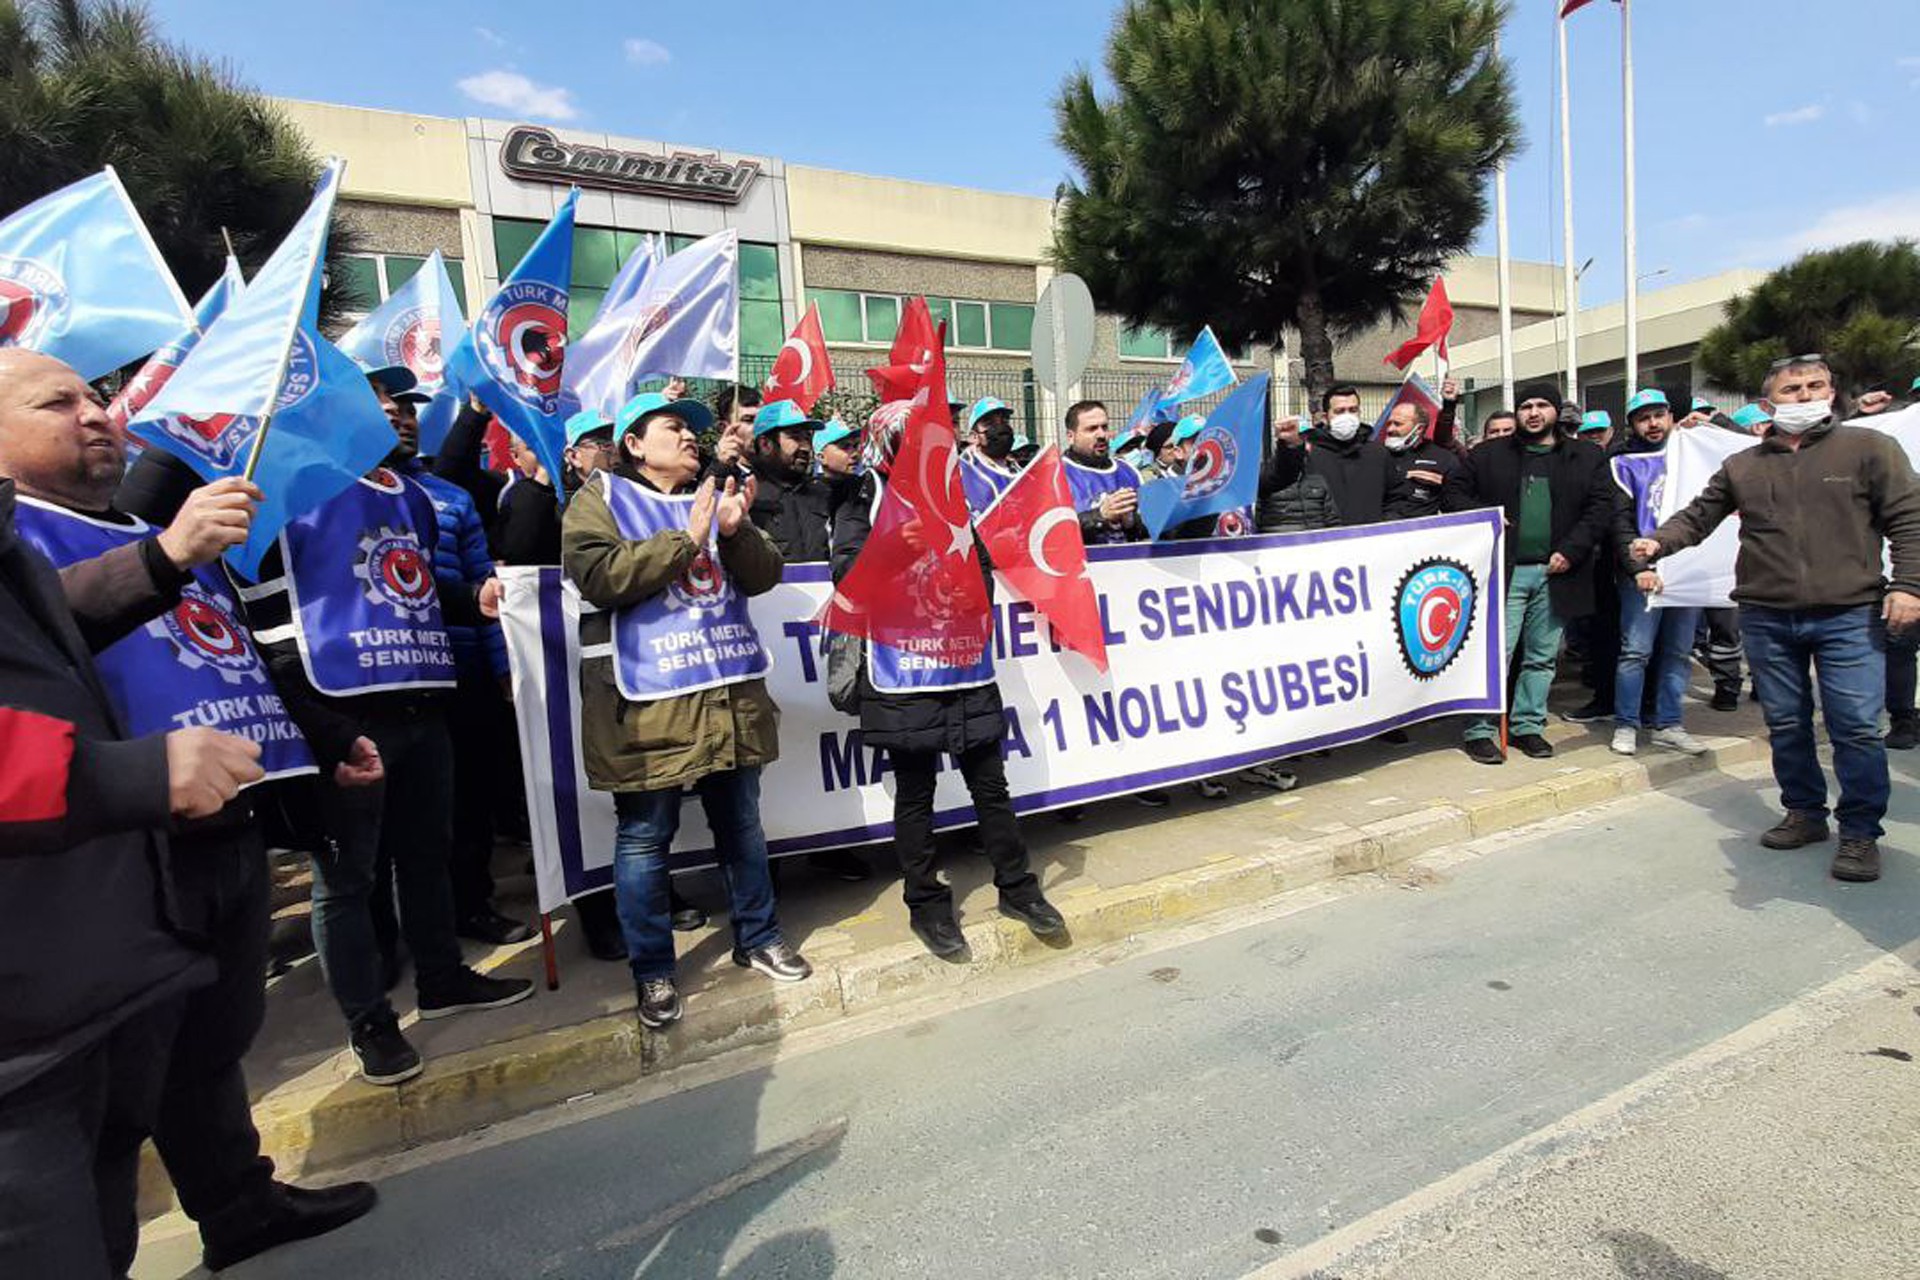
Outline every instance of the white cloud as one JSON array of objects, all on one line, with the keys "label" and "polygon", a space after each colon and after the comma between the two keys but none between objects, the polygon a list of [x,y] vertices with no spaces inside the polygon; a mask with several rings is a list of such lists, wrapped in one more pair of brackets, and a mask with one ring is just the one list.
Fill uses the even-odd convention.
[{"label": "white cloud", "polygon": [[1826,114],[1826,108],[1819,104],[1812,104],[1800,108],[1766,115],[1763,119],[1764,125],[1769,128],[1787,125],[1795,125],[1809,123],[1819,120]]},{"label": "white cloud", "polygon": [[496,69],[459,79],[456,87],[468,97],[483,105],[501,108],[514,115],[562,121],[574,120],[580,113],[574,101],[572,91],[563,87],[540,85],[515,70]]},{"label": "white cloud", "polygon": [[486,26],[475,26],[474,31],[475,35],[483,42],[495,48],[504,48],[509,43],[505,38]]},{"label": "white cloud", "polygon": [[1920,70],[1920,56],[1897,57],[1895,64],[1897,68],[1909,70]]},{"label": "white cloud", "polygon": [[1756,246],[1754,257],[1763,261],[1785,260],[1807,250],[1832,247],[1865,239],[1886,240],[1920,236],[1920,188],[1889,194],[1828,210],[1802,229]]},{"label": "white cloud", "polygon": [[629,36],[623,43],[623,48],[626,59],[629,63],[640,66],[656,66],[665,64],[671,61],[671,53],[664,45],[649,39]]},{"label": "white cloud", "polygon": [[1691,212],[1667,220],[1663,225],[1670,229],[1686,232],[1698,231],[1704,229],[1713,223],[1714,219],[1703,212]]}]

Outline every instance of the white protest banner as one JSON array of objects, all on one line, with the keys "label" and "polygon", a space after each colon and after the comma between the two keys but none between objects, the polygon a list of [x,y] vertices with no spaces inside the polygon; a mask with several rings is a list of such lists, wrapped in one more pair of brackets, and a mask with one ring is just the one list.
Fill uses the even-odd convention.
[{"label": "white protest banner", "polygon": [[[1395,727],[1449,714],[1502,712],[1505,686],[1501,517],[1495,510],[1312,533],[1090,549],[1089,560],[1106,625],[1110,672],[1102,676],[1080,655],[1052,649],[1037,611],[1003,588],[996,603],[995,654],[1009,725],[1004,751],[1016,811],[1032,813],[1218,774],[1292,754],[1363,740]],[[892,801],[886,753],[862,746],[857,721],[828,704],[815,617],[831,586],[825,564],[789,565],[782,585],[750,602],[754,622],[773,659],[767,685],[781,709],[781,757],[762,777],[762,817],[771,850],[780,855],[890,838]],[[578,596],[557,569],[506,568],[503,610],[543,911],[609,882],[614,828],[612,796],[587,788],[578,744]],[[962,781],[948,766],[936,796],[936,828],[967,825],[973,817]],[[688,803],[674,853],[680,865],[699,865],[712,843],[698,805]]]},{"label": "white protest banner", "polygon": [[[1726,520],[1702,545],[1661,560],[1658,567],[1664,589],[1648,602],[1654,607],[1730,607],[1738,543],[1739,518],[1737,513]],[[1665,447],[1667,473],[1658,513],[1662,522],[1689,504],[1702,490],[1727,457],[1758,444],[1758,439],[1718,429],[1694,428],[1672,432]],[[1897,439],[1910,460],[1920,469],[1920,409],[1920,404],[1897,412],[1852,419],[1843,425],[1881,430]]]}]

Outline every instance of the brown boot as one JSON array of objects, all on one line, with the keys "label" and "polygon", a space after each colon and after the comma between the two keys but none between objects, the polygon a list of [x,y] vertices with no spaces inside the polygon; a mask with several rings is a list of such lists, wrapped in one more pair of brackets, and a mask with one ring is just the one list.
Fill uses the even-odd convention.
[{"label": "brown boot", "polygon": [[1809,811],[1788,810],[1783,820],[1760,836],[1760,843],[1767,848],[1783,850],[1796,849],[1809,844],[1823,842],[1829,838],[1830,830],[1825,820]]},{"label": "brown boot", "polygon": [[1864,883],[1876,881],[1880,876],[1880,852],[1875,839],[1862,837],[1842,837],[1831,867],[1832,878],[1843,881]]}]

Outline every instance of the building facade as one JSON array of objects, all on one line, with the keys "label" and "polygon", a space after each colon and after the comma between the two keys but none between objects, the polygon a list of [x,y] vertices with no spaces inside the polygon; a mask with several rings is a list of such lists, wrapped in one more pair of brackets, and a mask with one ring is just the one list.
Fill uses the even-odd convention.
[{"label": "building facade", "polygon": [[[817,306],[836,372],[834,407],[857,419],[871,404],[863,369],[882,362],[906,299],[923,294],[948,329],[950,390],[957,400],[994,394],[1014,407],[1017,425],[1043,442],[1056,439],[1061,406],[1034,383],[1030,354],[1036,301],[1050,278],[1051,200],[798,166],[770,156],[704,150],[654,141],[482,118],[451,119],[284,100],[278,105],[319,152],[346,160],[340,207],[365,251],[344,263],[362,297],[382,300],[405,281],[433,249],[441,250],[469,313],[512,270],[574,184],[582,189],[576,213],[570,330],[584,333],[619,266],[650,235],[663,236],[670,250],[729,227],[741,236],[740,377],[747,384],[762,382],[787,334],[809,305]],[[1100,399],[1119,417],[1172,375],[1191,338],[1098,316],[1093,360],[1068,397]],[[1361,384],[1368,408],[1383,406],[1400,376],[1380,361],[1411,329],[1402,323],[1353,338],[1336,354],[1341,376]],[[1446,274],[1456,311],[1455,345],[1496,329],[1493,263],[1468,257]],[[1232,354],[1238,373],[1273,372],[1275,413],[1302,411],[1298,366],[1280,350],[1257,346]],[[1547,264],[1515,263],[1515,320],[1522,325],[1553,315],[1554,270]]]}]

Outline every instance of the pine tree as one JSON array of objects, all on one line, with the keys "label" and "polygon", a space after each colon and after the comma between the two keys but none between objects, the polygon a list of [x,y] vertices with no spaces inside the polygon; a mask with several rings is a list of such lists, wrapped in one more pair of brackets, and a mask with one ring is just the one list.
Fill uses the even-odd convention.
[{"label": "pine tree", "polygon": [[1389,318],[1404,318],[1448,260],[1468,249],[1484,216],[1490,172],[1519,145],[1512,84],[1493,44],[1506,6],[1499,0],[1128,0],[1109,38],[1104,62],[1116,92],[1103,101],[1085,69],[1069,77],[1057,105],[1059,139],[1080,173],[1061,188],[1053,258],[1086,279],[1097,301],[1131,321],[1189,334],[1208,322],[1229,347],[1280,342],[1286,329],[1297,329],[1309,392],[1316,396],[1334,380],[1333,341]]},{"label": "pine tree", "polygon": [[1834,249],[1808,253],[1772,273],[1755,288],[1727,302],[1725,319],[1705,336],[1698,351],[1703,372],[1717,386],[1757,396],[1770,364],[1781,356],[1814,353],[1827,355],[1842,387],[1856,393],[1881,384],[1897,395],[1904,394],[1920,371],[1920,248],[1910,239],[1887,243],[1862,241]]},{"label": "pine tree", "polygon": [[[303,137],[263,96],[239,82],[230,70],[159,39],[143,6],[106,0],[0,0],[0,213],[10,211],[110,164],[116,169],[186,295],[193,300],[220,276],[226,251],[221,229],[227,230],[248,276],[262,264],[307,206],[320,166]],[[345,296],[336,284],[323,295],[323,321],[373,301]],[[330,257],[352,250],[351,232],[336,220],[330,240]]]}]

